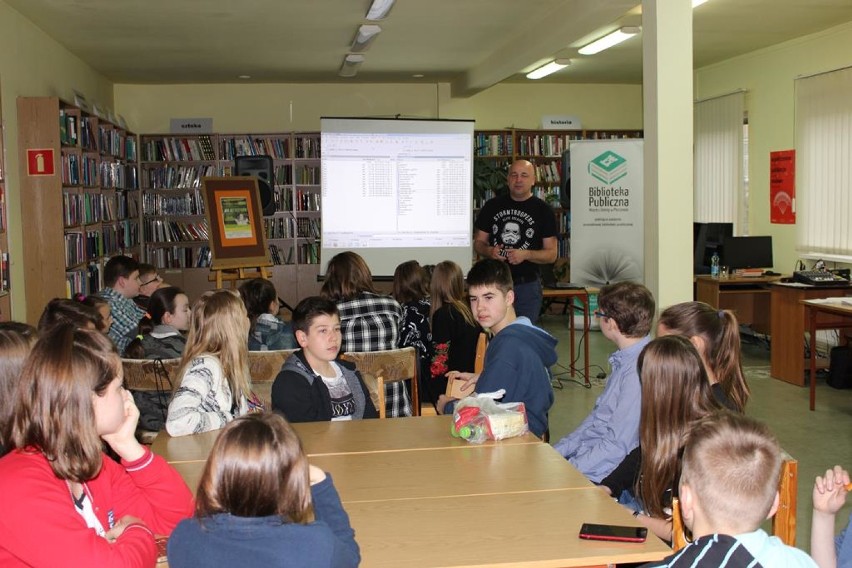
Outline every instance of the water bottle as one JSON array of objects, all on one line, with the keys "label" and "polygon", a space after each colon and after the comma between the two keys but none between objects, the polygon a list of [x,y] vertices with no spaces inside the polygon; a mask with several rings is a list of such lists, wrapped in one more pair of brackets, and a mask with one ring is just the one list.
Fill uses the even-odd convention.
[{"label": "water bottle", "polygon": [[720,258],[717,252],[714,252],[711,258],[711,277],[719,277],[720,271]]}]

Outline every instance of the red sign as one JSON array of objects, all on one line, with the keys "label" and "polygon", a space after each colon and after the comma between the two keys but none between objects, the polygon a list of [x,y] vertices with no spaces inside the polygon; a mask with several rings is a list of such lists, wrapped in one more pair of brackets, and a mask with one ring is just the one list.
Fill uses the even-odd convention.
[{"label": "red sign", "polygon": [[29,176],[51,176],[55,175],[55,162],[53,149],[48,148],[46,149],[27,149],[27,171]]},{"label": "red sign", "polygon": [[796,220],[795,193],[795,150],[770,152],[770,218],[772,224],[795,224]]}]

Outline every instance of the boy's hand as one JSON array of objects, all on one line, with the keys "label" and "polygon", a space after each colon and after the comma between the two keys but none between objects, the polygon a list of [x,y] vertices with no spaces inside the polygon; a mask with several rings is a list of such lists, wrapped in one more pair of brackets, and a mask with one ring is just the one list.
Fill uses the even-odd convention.
[{"label": "boy's hand", "polygon": [[323,470],[318,467],[313,465],[309,465],[309,476],[310,484],[314,485],[326,479],[326,474]]},{"label": "boy's hand", "polygon": [[816,512],[833,515],[844,505],[848,491],[846,487],[850,482],[850,478],[849,473],[837,464],[833,469],[827,470],[824,477],[817,476],[815,482],[813,493],[813,507]]},{"label": "boy's hand", "polygon": [[445,394],[441,394],[438,399],[436,403],[436,411],[439,415],[443,415],[445,410],[446,405],[450,402],[457,400],[457,399],[449,397]]},{"label": "boy's hand", "polygon": [[452,371],[448,371],[447,376],[448,380],[453,381],[458,379],[466,382],[460,389],[468,395],[468,391],[472,392],[478,380],[480,375],[468,372]]}]

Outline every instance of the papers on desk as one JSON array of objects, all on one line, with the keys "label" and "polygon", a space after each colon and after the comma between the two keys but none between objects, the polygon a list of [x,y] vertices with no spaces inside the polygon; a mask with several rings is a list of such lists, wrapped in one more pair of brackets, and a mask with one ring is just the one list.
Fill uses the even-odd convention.
[{"label": "papers on desk", "polygon": [[833,305],[852,306],[852,297],[829,297],[831,298],[815,299],[811,299],[807,301],[817,304]]}]

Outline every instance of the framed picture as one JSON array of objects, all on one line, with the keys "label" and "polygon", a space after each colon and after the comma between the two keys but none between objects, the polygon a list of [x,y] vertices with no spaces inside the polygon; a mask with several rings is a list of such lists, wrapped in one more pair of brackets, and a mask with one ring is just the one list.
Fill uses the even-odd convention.
[{"label": "framed picture", "polygon": [[268,266],[272,265],[265,239],[257,179],[253,177],[204,177],[202,181],[203,189],[202,193],[210,234],[210,246],[212,255],[211,266],[212,270],[236,268]]}]

